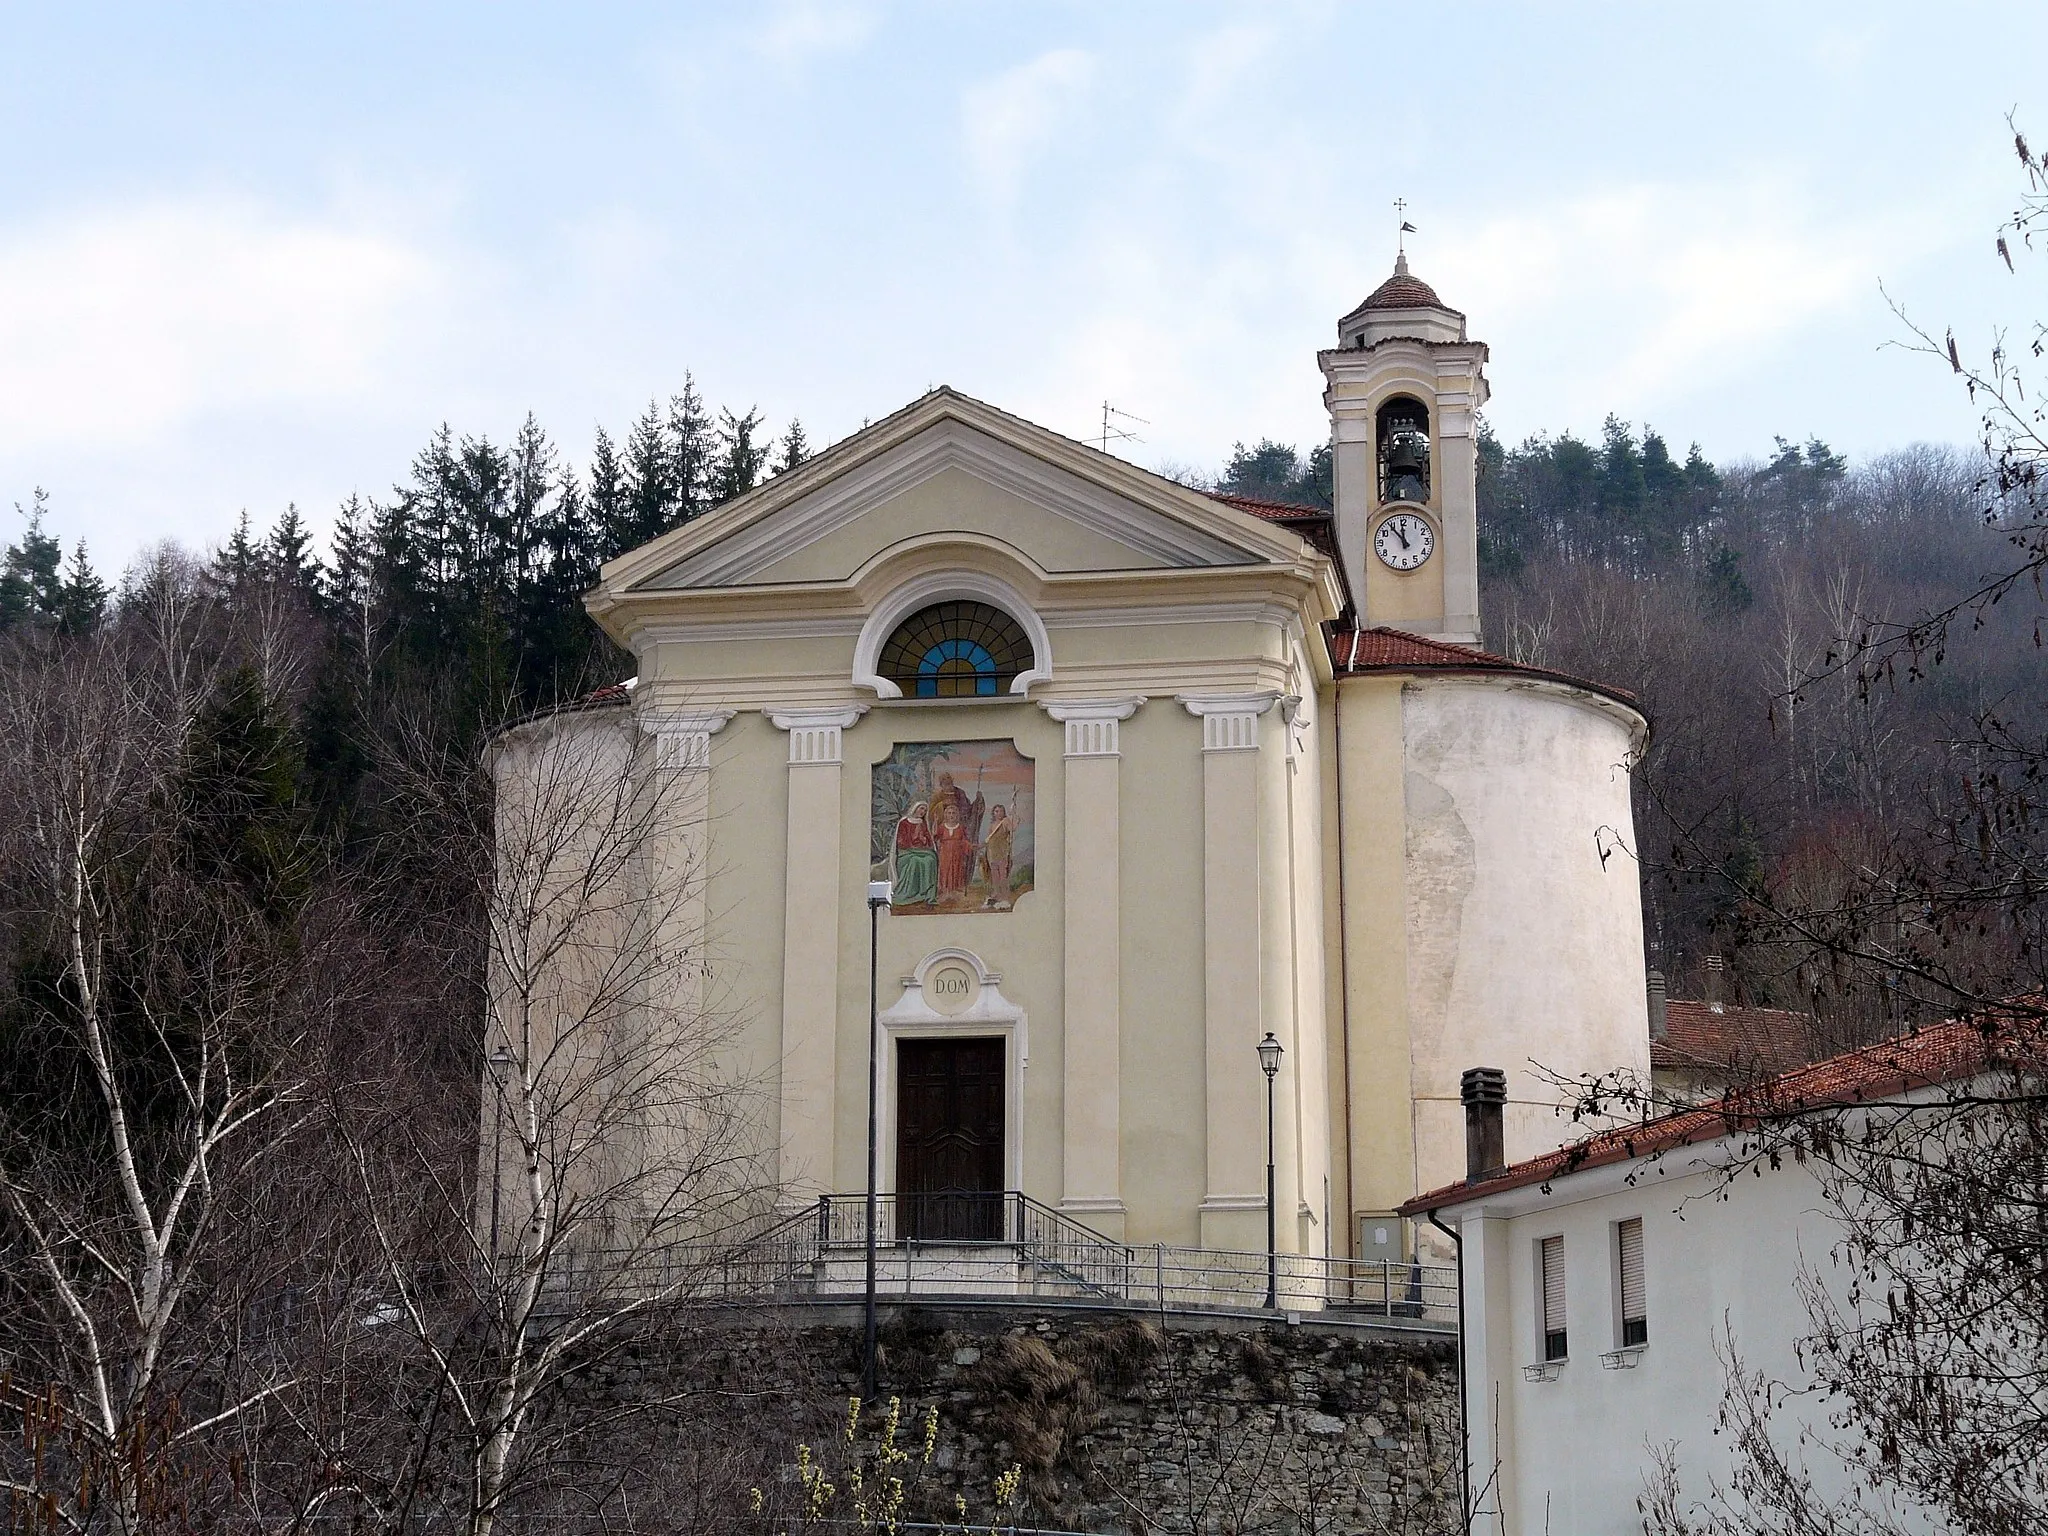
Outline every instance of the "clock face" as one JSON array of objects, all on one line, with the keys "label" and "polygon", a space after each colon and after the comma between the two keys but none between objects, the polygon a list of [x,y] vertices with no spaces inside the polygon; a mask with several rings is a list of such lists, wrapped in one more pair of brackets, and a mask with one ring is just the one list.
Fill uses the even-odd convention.
[{"label": "clock face", "polygon": [[1380,523],[1373,539],[1374,550],[1383,563],[1391,569],[1404,572],[1415,570],[1429,558],[1434,549],[1434,534],[1428,523],[1420,516],[1410,513],[1396,513]]}]

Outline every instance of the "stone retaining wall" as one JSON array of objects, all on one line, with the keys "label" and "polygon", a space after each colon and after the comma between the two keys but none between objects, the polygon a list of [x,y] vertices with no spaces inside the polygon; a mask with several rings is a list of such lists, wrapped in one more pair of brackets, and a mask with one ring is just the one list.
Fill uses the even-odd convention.
[{"label": "stone retaining wall", "polygon": [[[849,1436],[848,1398],[858,1393],[861,1341],[857,1309],[800,1309],[718,1318],[691,1328],[688,1339],[649,1337],[594,1367],[590,1389],[614,1398],[665,1394],[727,1409],[726,1422],[751,1440],[760,1518],[734,1524],[783,1531],[801,1523],[807,1484],[833,1487],[827,1514],[851,1516],[856,1473],[872,1514],[878,1477],[904,1480],[903,1519],[954,1519],[962,1499],[972,1520],[1091,1532],[1452,1533],[1459,1528],[1456,1350],[1448,1338],[1273,1320],[1167,1317],[1030,1308],[885,1307],[881,1390]],[[1021,1468],[1015,1503],[1004,1517],[993,1492],[1009,1468]],[[878,1464],[893,1398],[900,1462]],[[801,1444],[812,1471],[797,1471]],[[938,1415],[928,1447],[926,1414]]]}]

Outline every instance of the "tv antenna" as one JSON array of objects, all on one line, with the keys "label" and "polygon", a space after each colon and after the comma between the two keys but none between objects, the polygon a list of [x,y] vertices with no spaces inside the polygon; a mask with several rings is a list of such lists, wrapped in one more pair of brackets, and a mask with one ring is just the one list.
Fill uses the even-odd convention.
[{"label": "tv antenna", "polygon": [[1151,425],[1148,420],[1115,407],[1106,399],[1102,404],[1100,435],[1100,449],[1106,454],[1111,442],[1143,442],[1142,437],[1120,423],[1128,422],[1144,425]]}]

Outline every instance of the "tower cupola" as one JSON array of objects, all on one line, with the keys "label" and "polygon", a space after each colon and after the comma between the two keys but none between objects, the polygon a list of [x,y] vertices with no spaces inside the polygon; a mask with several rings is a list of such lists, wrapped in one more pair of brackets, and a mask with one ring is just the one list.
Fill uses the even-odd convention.
[{"label": "tower cupola", "polygon": [[1338,323],[1338,346],[1319,353],[1333,429],[1335,532],[1352,595],[1364,626],[1390,625],[1452,642],[1478,641],[1475,414],[1487,398],[1485,345],[1468,339],[1465,314],[1444,304],[1432,286],[1411,273],[1404,249],[1387,279]]}]

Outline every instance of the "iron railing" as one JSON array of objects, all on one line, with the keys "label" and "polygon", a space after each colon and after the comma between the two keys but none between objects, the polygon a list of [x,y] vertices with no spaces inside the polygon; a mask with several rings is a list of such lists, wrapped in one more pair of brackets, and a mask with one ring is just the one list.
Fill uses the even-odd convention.
[{"label": "iron railing", "polygon": [[[1121,1243],[1017,1191],[876,1196],[877,1287],[890,1299],[1046,1299],[1127,1309],[1263,1311],[1268,1285],[1268,1254],[1177,1245]],[[829,1194],[785,1219],[717,1242],[676,1243],[625,1254],[590,1254],[577,1266],[589,1280],[609,1285],[652,1289],[679,1300],[842,1301],[865,1293],[866,1196]],[[1456,1272],[1450,1266],[1282,1253],[1273,1258],[1277,1308],[1445,1326],[1457,1316]]]}]

